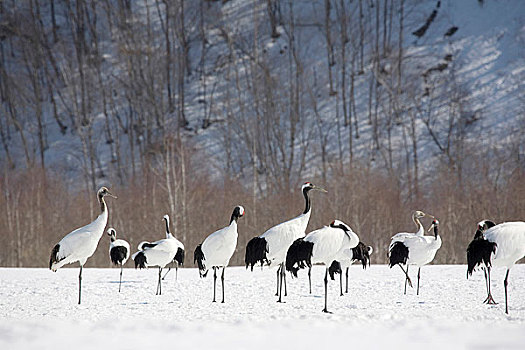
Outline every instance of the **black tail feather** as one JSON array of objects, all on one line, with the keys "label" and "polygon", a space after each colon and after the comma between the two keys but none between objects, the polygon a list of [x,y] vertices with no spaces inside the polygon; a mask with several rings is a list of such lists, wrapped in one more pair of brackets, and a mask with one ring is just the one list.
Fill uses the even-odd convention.
[{"label": "black tail feather", "polygon": [[263,266],[265,264],[270,265],[268,258],[267,260],[268,247],[266,239],[261,237],[253,237],[248,243],[246,247],[245,260],[245,264],[246,268],[250,267],[252,271],[254,266],[259,263]]},{"label": "black tail feather", "polygon": [[199,270],[199,272],[201,277],[205,277],[206,275],[206,267],[204,263],[205,258],[204,254],[202,250],[202,244],[199,244],[196,248],[194,252],[194,263],[197,263]]},{"label": "black tail feather", "polygon": [[184,262],[185,254],[184,248],[183,250],[181,247],[179,247],[174,258],[174,260],[180,265],[178,266],[183,266]]},{"label": "black tail feather", "polygon": [[397,241],[396,240],[391,247],[389,257],[389,264],[390,268],[398,264],[406,264],[408,258],[409,252],[408,248],[401,242]]},{"label": "black tail feather", "polygon": [[340,262],[334,260],[330,266],[328,271],[330,276],[331,280],[334,280],[335,278],[335,274],[341,274],[342,272],[342,270]]},{"label": "black tail feather", "polygon": [[58,253],[60,249],[60,244],[56,244],[52,250],[50,257],[49,265],[49,269],[51,269],[53,264],[61,260],[58,259]]},{"label": "black tail feather", "polygon": [[360,242],[359,243],[356,247],[352,248],[353,258],[354,261],[360,261],[363,267],[363,269],[366,269],[367,265],[370,266],[370,256],[368,248],[364,243]]},{"label": "black tail feather", "polygon": [[473,271],[479,265],[483,265],[487,267],[491,267],[491,256],[496,252],[497,244],[493,242],[488,241],[483,238],[476,238],[468,244],[467,253],[467,278],[472,275]]},{"label": "black tail feather", "polygon": [[134,258],[135,266],[136,269],[139,268],[141,269],[146,268],[147,259],[145,254],[143,254],[145,253],[141,251],[137,253]]},{"label": "black tail feather", "polygon": [[286,259],[286,270],[290,272],[296,278],[298,270],[304,268],[312,266],[311,261],[312,254],[313,248],[314,243],[306,241],[305,242],[303,238],[299,238],[290,246],[287,252]]},{"label": "black tail feather", "polygon": [[112,263],[116,265],[118,265],[126,258],[127,252],[127,248],[123,246],[114,246],[110,251],[110,258]]}]

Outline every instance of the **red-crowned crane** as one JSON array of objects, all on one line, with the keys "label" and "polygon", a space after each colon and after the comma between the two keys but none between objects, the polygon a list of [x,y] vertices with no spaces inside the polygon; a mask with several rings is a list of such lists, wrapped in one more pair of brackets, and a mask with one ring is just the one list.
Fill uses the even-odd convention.
[{"label": "red-crowned crane", "polygon": [[[428,264],[433,260],[437,251],[442,246],[442,240],[438,233],[439,221],[434,219],[428,231],[434,229],[434,235],[430,236],[416,235],[408,233],[402,234],[398,234],[392,238],[392,241],[389,248],[389,261],[390,268],[397,264],[401,265],[402,264],[407,266],[407,273],[406,278],[409,279],[408,274],[408,265],[416,265],[418,268],[418,274],[417,295],[419,295],[420,272],[421,266]],[[406,280],[405,282],[405,295],[406,293]]]},{"label": "red-crowned crane", "polygon": [[478,223],[476,232],[473,239],[469,244],[467,248],[467,260],[468,264],[467,269],[467,279],[478,266],[484,271],[487,293],[487,297],[484,301],[484,303],[491,304],[497,304],[494,300],[491,294],[490,278],[491,262],[491,255],[495,252],[496,244],[485,240],[483,236],[483,232],[497,224],[489,220],[483,220]]},{"label": "red-crowned crane", "polygon": [[[170,234],[166,234],[167,238],[150,243],[151,242],[141,242],[138,246],[138,251],[131,257],[135,262],[135,268],[143,269],[152,266],[158,266],[159,269],[158,274],[158,281],[156,295],[162,295],[162,271],[164,267],[173,261],[180,248],[181,243]],[[166,220],[166,216],[164,216],[163,220]]]},{"label": "red-crowned crane", "polygon": [[[172,262],[175,266],[176,274],[176,281],[178,278],[178,268],[184,264],[185,252],[184,245],[177,239],[172,235],[169,228],[170,222],[169,216],[167,214],[162,218],[165,222],[166,230],[166,238],[168,239],[172,239],[176,241],[178,245],[178,249],[176,254]],[[171,269],[171,265],[168,269],[168,270],[162,279],[163,281],[167,275],[170,271]]]},{"label": "red-crowned crane", "polygon": [[[346,280],[346,284],[345,293],[348,293],[349,275],[349,267],[354,263],[358,261],[361,262],[363,269],[366,269],[370,264],[370,256],[373,252],[373,248],[370,246],[366,246],[364,243],[360,242],[357,246],[349,250],[346,255],[345,259],[334,260],[330,266],[329,271],[330,276],[333,281],[336,274],[340,274],[340,295],[343,296],[342,279],[342,274],[344,268],[345,270]],[[310,289],[310,295],[311,293],[311,280],[309,281]],[[310,277],[310,270],[309,272],[309,279]]]},{"label": "red-crowned crane", "polygon": [[130,246],[128,242],[124,240],[120,239],[116,239],[116,232],[114,228],[108,228],[107,233],[110,237],[109,254],[111,262],[115,265],[120,266],[119,292],[121,291],[121,287],[123,266],[129,258],[130,254]]},{"label": "red-crowned crane", "polygon": [[97,192],[97,196],[101,211],[98,217],[92,222],[69,233],[57,244],[53,248],[50,256],[49,267],[52,271],[56,272],[61,267],[67,264],[73,263],[78,261],[80,265],[79,282],[79,305],[81,302],[81,286],[83,265],[86,263],[87,259],[93,255],[104,232],[108,219],[108,209],[104,197],[107,196],[118,198],[112,195],[106,187],[101,187]]},{"label": "red-crowned crane", "polygon": [[286,270],[291,272],[292,276],[297,277],[298,270],[303,268],[310,267],[316,263],[321,263],[325,265],[326,269],[324,281],[325,289],[325,302],[323,312],[328,313],[327,304],[327,291],[329,267],[333,261],[343,258],[346,256],[348,250],[357,246],[359,242],[358,236],[351,230],[349,226],[338,220],[334,220],[330,225],[314,231],[302,238],[297,239],[288,249],[286,257]]},{"label": "red-crowned crane", "polygon": [[[419,219],[425,217],[429,217],[434,218],[434,216],[425,213],[421,211],[417,210],[412,213],[412,220],[416,225],[419,230],[415,233],[408,233],[404,232],[396,234],[392,238],[392,243],[389,248],[389,257],[391,254],[390,252],[393,248],[392,244],[399,238],[409,237],[410,235],[423,236],[424,234],[424,228]],[[404,293],[406,294],[406,288],[407,282],[412,288],[412,283],[408,274],[408,264],[406,270],[400,265],[403,265],[395,260],[398,256],[404,256],[408,254],[405,247],[404,249],[403,245],[397,244],[396,243],[394,253],[394,261],[390,260],[390,268],[397,264],[403,271],[405,275],[405,289]]]},{"label": "red-crowned crane", "polygon": [[250,240],[246,247],[245,263],[246,267],[250,266],[252,271],[255,264],[278,265],[277,276],[277,289],[276,296],[279,296],[278,302],[282,302],[282,286],[284,281],[285,287],[285,296],[286,294],[286,285],[284,264],[288,248],[296,240],[305,236],[305,231],[307,227],[311,213],[311,201],[309,195],[310,190],[317,190],[323,192],[327,191],[309,182],[302,184],[301,190],[305,200],[305,209],[300,215],[292,219],[277,225],[269,229],[261,235]]},{"label": "red-crowned crane", "polygon": [[505,311],[508,315],[508,299],[507,294],[508,278],[510,270],[517,261],[525,256],[525,222],[505,222],[492,227],[483,232],[484,240],[493,244],[477,245],[472,252],[472,257],[476,257],[479,261],[470,261],[469,265],[473,264],[475,266],[482,263],[482,257],[490,253],[490,261],[492,266],[503,266],[507,268],[506,276],[504,280],[505,298]]},{"label": "red-crowned crane", "polygon": [[209,269],[212,268],[214,273],[213,302],[216,302],[216,289],[217,269],[222,268],[222,273],[221,277],[222,285],[222,303],[224,303],[224,271],[236,249],[238,236],[238,231],[237,222],[240,217],[244,216],[246,210],[241,206],[236,206],[232,212],[229,225],[212,233],[200,244],[196,248],[194,252],[194,262],[198,265],[200,277],[206,277]]}]

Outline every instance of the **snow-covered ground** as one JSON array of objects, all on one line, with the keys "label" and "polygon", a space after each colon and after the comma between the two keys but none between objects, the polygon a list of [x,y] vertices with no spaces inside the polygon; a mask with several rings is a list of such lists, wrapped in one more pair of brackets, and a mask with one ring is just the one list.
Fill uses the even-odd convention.
[{"label": "snow-covered ground", "polygon": [[300,271],[299,279],[288,279],[288,296],[284,304],[275,303],[275,269],[250,272],[238,266],[226,269],[226,304],[211,303],[213,278],[199,279],[196,269],[182,269],[176,282],[173,270],[163,283],[163,296],[155,296],[157,270],[138,271],[130,268],[124,270],[122,292],[118,293],[118,269],[83,269],[83,305],[76,305],[78,269],[63,269],[55,273],[45,269],[0,268],[0,349],[95,349],[100,347],[116,349],[150,349],[160,345],[164,348],[263,349],[287,348],[292,349],[340,348],[359,349],[395,348],[456,349],[496,348],[523,349],[525,344],[525,264],[512,268],[509,285],[510,315],[504,313],[503,280],[505,269],[495,269],[493,273],[493,295],[500,305],[488,306],[482,303],[486,294],[481,271],[466,281],[466,266],[427,266],[422,269],[421,296],[416,296],[413,289],[404,297],[402,271],[380,265],[372,266],[364,272],[358,265],[351,268],[349,294],[339,297],[337,282],[330,281],[328,307],[334,314],[322,314],[324,267],[315,267],[313,271],[313,294],[309,296],[306,271]]}]

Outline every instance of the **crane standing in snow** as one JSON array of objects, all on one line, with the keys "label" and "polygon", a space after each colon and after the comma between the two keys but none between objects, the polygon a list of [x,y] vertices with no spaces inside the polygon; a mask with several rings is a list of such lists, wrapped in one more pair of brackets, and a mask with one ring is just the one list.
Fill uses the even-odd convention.
[{"label": "crane standing in snow", "polygon": [[113,264],[120,266],[119,292],[121,291],[121,287],[123,266],[129,258],[130,254],[130,246],[128,242],[124,240],[120,239],[116,239],[116,232],[114,228],[109,228],[107,233],[110,237],[110,241],[109,252],[110,259]]},{"label": "crane standing in snow", "polygon": [[484,303],[491,304],[496,304],[491,294],[490,278],[491,264],[491,256],[495,251],[497,245],[484,239],[483,232],[497,224],[489,220],[484,220],[478,223],[476,232],[473,239],[469,244],[467,248],[467,260],[468,264],[467,269],[467,279],[479,265],[484,272],[487,292],[487,297],[484,301]]},{"label": "crane standing in snow", "polygon": [[[170,234],[165,239],[159,240],[152,243],[148,242],[141,242],[138,246],[139,251],[133,254],[132,258],[135,262],[135,268],[145,268],[151,266],[158,266],[159,269],[158,274],[158,281],[156,295],[162,295],[162,271],[165,266],[173,261],[180,247],[181,243]],[[162,218],[167,221],[166,215]]]},{"label": "crane standing in snow", "polygon": [[296,239],[304,237],[311,213],[311,201],[308,194],[312,190],[317,190],[323,192],[327,191],[309,182],[305,182],[302,187],[301,190],[305,199],[305,209],[300,215],[292,219],[277,225],[269,229],[261,235],[250,240],[246,247],[245,263],[247,269],[249,265],[253,271],[253,265],[259,264],[272,264],[279,265],[277,272],[277,294],[279,297],[278,302],[282,302],[282,285],[285,284],[285,296],[286,294],[286,285],[284,264],[288,248]]},{"label": "crane standing in snow", "polygon": [[[434,219],[431,226],[428,231],[434,228],[434,235],[432,236],[416,235],[408,233],[401,233],[394,236],[389,248],[389,261],[390,268],[398,264],[403,264],[407,266],[407,273],[406,278],[409,279],[408,274],[408,265],[412,264],[418,266],[418,274],[417,295],[419,295],[420,272],[421,266],[428,264],[433,260],[437,251],[442,246],[442,240],[438,233],[439,221]],[[405,295],[406,293],[406,280],[405,282]]]},{"label": "crane standing in snow", "polygon": [[334,220],[330,225],[314,231],[302,238],[297,239],[288,249],[286,257],[286,270],[290,271],[293,277],[297,277],[298,270],[306,267],[310,267],[316,263],[324,263],[326,270],[324,281],[325,289],[325,305],[322,311],[328,313],[327,304],[327,290],[329,267],[334,260],[343,259],[348,255],[350,249],[356,247],[359,242],[358,236],[351,230],[349,226],[338,220]]},{"label": "crane standing in snow", "polygon": [[[468,262],[469,269],[473,266],[477,266],[483,262],[483,258],[490,254],[490,261],[492,266],[503,266],[507,268],[506,276],[504,280],[505,298],[505,311],[508,315],[508,299],[507,294],[508,278],[510,270],[517,261],[525,256],[525,222],[505,222],[492,227],[483,232],[483,237],[487,244],[479,244],[474,246],[471,252],[470,259]],[[468,272],[472,273],[473,268]]]},{"label": "crane standing in snow", "polygon": [[194,252],[194,261],[198,265],[200,277],[206,277],[208,270],[212,268],[214,273],[213,302],[216,302],[216,290],[217,268],[223,267],[221,276],[222,288],[222,303],[224,303],[224,271],[235,251],[237,245],[238,233],[237,222],[240,217],[244,216],[245,212],[243,206],[236,206],[232,212],[229,225],[212,233],[200,244],[196,248]]},{"label": "crane standing in snow", "polygon": [[[343,296],[342,281],[342,273],[343,269],[346,269],[346,286],[345,293],[348,293],[349,273],[349,268],[355,261],[360,261],[364,270],[370,265],[370,256],[373,252],[373,248],[371,246],[367,246],[360,241],[357,246],[351,249],[346,259],[342,259],[333,261],[329,268],[329,273],[332,280],[334,280],[334,274],[340,274],[340,295]],[[310,295],[311,293],[311,280],[310,282]],[[309,272],[309,278],[310,276],[310,270]]]},{"label": "crane standing in snow", "polygon": [[78,261],[80,265],[79,282],[79,299],[78,304],[81,304],[81,286],[83,265],[86,263],[87,259],[93,255],[104,232],[108,219],[108,209],[104,197],[107,196],[118,198],[112,195],[106,187],[101,187],[97,192],[97,196],[100,206],[101,212],[97,218],[92,222],[69,233],[57,244],[53,248],[50,256],[49,267],[52,271],[56,272],[61,267],[67,264],[73,263]]},{"label": "crane standing in snow", "polygon": [[[419,230],[415,233],[407,233],[403,232],[397,234],[392,237],[392,241],[398,237],[403,237],[411,235],[422,236],[424,235],[424,228],[419,219],[425,217],[429,217],[434,218],[434,216],[425,213],[421,211],[417,210],[412,213],[412,220],[416,225]],[[399,263],[398,265],[403,271],[405,275],[405,289],[404,294],[406,294],[406,290],[407,282],[412,288],[412,283],[408,274],[408,264],[406,271]],[[395,250],[400,249],[404,250],[402,246],[398,246]],[[406,255],[408,253],[403,251],[402,253]]]},{"label": "crane standing in snow", "polygon": [[[177,281],[178,277],[178,268],[184,264],[185,252],[184,245],[177,239],[172,235],[169,228],[170,220],[168,215],[167,214],[162,218],[165,220],[166,230],[166,238],[175,240],[177,242],[178,246],[177,252],[171,264],[175,264],[176,278]],[[171,270],[171,265],[168,269],[168,270],[162,279],[163,281],[167,275]]]}]

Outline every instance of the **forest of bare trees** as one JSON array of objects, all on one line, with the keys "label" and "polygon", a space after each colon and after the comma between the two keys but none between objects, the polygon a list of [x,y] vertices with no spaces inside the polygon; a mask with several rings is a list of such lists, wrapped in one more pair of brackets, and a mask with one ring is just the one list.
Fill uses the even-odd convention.
[{"label": "forest of bare trees", "polygon": [[[441,34],[451,51],[422,55],[406,50],[407,42],[424,40],[439,20],[441,1],[430,1],[425,12],[417,0],[253,0],[249,1],[119,0],[0,0],[0,266],[46,266],[51,248],[63,235],[97,216],[95,190],[105,184],[120,198],[107,200],[110,212],[109,224],[134,247],[141,241],[163,237],[162,215],[172,216],[174,233],[190,252],[208,233],[227,224],[233,206],[243,204],[247,215],[240,221],[238,249],[231,262],[242,265],[246,241],[273,225],[299,213],[303,205],[299,189],[304,180],[324,186],[330,193],[315,194],[309,230],[328,223],[336,217],[348,223],[377,252],[372,263],[384,263],[390,238],[395,232],[412,230],[411,211],[419,208],[440,217],[444,244],[436,258],[437,263],[464,263],[466,246],[474,233],[476,223],[485,218],[500,221],[523,219],[525,204],[525,95],[518,93],[520,112],[515,118],[515,126],[503,145],[487,141],[487,131],[483,127],[484,111],[475,100],[475,92],[461,79],[462,65],[452,44],[457,30],[451,25]],[[105,236],[89,266],[109,266]],[[192,266],[191,253],[187,253],[187,266]]]}]

